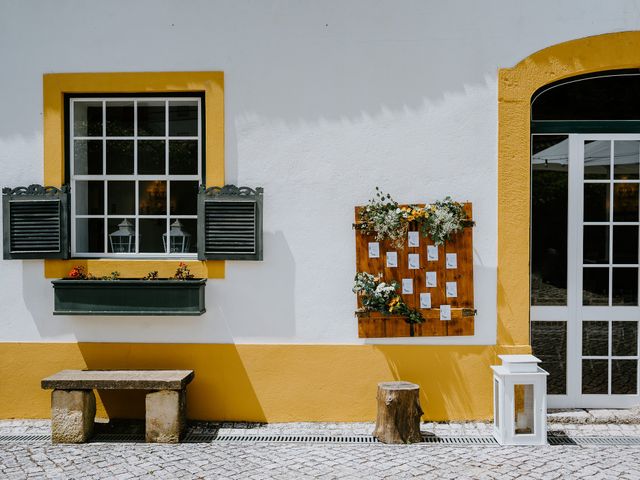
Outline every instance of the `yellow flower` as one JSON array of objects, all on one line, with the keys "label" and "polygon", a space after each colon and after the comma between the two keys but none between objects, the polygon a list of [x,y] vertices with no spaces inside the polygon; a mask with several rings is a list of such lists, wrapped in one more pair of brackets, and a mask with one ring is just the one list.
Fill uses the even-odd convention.
[{"label": "yellow flower", "polygon": [[395,306],[397,306],[400,301],[400,297],[399,296],[395,296],[391,301],[388,306],[389,312],[393,312]]}]

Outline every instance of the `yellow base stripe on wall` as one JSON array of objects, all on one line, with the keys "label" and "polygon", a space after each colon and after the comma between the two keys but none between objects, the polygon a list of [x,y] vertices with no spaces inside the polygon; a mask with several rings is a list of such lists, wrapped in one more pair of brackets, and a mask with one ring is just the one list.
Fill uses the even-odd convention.
[{"label": "yellow base stripe on wall", "polygon": [[[50,392],[40,389],[40,379],[64,369],[194,369],[196,374],[188,389],[188,415],[189,419],[276,422],[311,421],[371,421],[375,419],[377,382],[403,380],[420,384],[424,420],[451,420],[490,419],[492,415],[492,375],[489,366],[498,363],[496,355],[502,353],[529,353],[526,346],[502,350],[489,346],[292,345],[164,344],[102,343],[2,343],[0,347],[0,418],[46,418],[50,416]],[[144,418],[144,392],[120,391],[99,391],[98,418]]]}]

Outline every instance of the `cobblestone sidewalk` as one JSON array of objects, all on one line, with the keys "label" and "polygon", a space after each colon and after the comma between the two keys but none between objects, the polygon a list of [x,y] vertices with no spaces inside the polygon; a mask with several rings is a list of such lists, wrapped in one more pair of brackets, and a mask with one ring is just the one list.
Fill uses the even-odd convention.
[{"label": "cobblestone sidewalk", "polygon": [[[593,479],[640,479],[640,446],[579,446],[501,447],[493,445],[463,445],[421,444],[404,446],[344,444],[260,443],[256,442],[164,445],[137,443],[91,443],[80,445],[52,445],[46,441],[30,442],[0,441],[0,477],[11,479],[38,478],[73,479],[189,478],[234,479],[370,479],[378,478],[499,479],[519,478],[544,479],[588,478]],[[216,426],[220,434],[313,435],[353,435],[370,434],[374,427],[372,423],[331,424],[293,423],[263,425],[241,424],[224,424]],[[551,423],[550,431],[575,436],[611,436],[640,437],[640,424],[579,424]],[[490,435],[490,426],[484,423],[444,424],[425,423],[422,431],[442,436]],[[0,421],[0,436],[49,433],[49,422],[44,420],[22,421]],[[194,429],[208,430],[212,426],[204,423]]]}]

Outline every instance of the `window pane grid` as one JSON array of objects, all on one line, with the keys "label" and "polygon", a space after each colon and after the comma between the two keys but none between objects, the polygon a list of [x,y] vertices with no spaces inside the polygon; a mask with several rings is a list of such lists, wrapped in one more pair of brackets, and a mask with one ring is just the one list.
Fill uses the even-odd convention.
[{"label": "window pane grid", "polygon": [[[92,257],[115,256],[194,257],[195,231],[191,235],[191,249],[174,250],[170,243],[171,224],[177,220],[188,220],[189,230],[194,230],[197,218],[194,206],[196,201],[179,201],[183,211],[173,213],[172,181],[182,181],[184,186],[173,194],[191,194],[189,182],[197,186],[202,178],[201,99],[197,97],[143,97],[94,98],[84,97],[70,100],[70,141],[72,146],[78,141],[96,141],[102,145],[101,159],[102,173],[76,169],[77,161],[88,162],[88,158],[77,158],[75,148],[70,149],[71,182],[72,191],[77,192],[77,182],[95,182],[104,182],[102,214],[77,214],[77,195],[72,195],[72,255]],[[163,173],[140,174],[140,142],[150,142],[155,141],[164,143]],[[77,221],[99,220],[104,219],[102,251],[87,251],[87,239],[83,238],[82,248],[78,243]],[[131,222],[134,230],[131,252],[111,252],[110,234],[114,232],[114,222],[126,219]],[[155,195],[151,198],[157,203],[150,208],[160,209],[163,214],[144,214],[140,211],[142,198],[140,182],[146,182],[149,187],[152,181],[162,186],[164,197]],[[156,251],[141,251],[144,241],[141,237],[141,220],[154,221],[164,220],[160,233],[153,226],[146,241],[155,244]],[[130,211],[130,200],[122,197],[126,183],[131,183],[133,207]],[[95,113],[100,108],[101,130],[90,129],[96,122]],[[141,108],[145,108],[145,132],[141,130]],[[77,119],[73,116],[84,107],[85,116]],[[164,137],[154,128],[163,122]],[[97,234],[95,230],[84,228],[84,235]],[[164,121],[158,121],[157,114],[162,108]],[[110,171],[130,169],[131,174]],[[176,155],[173,160],[171,156],[172,140]],[[120,182],[121,188],[115,184],[107,188],[113,182]],[[91,132],[102,134],[91,137]],[[121,156],[111,158],[109,153]],[[154,224],[146,223],[147,229]],[[174,129],[171,123],[178,122]],[[163,247],[159,250],[160,239]],[[172,168],[178,173],[170,173]],[[184,142],[192,142],[191,146]]]},{"label": "window pane grid", "polygon": [[[640,180],[636,179],[584,179],[584,183],[589,184],[597,184],[620,183],[636,183],[634,184],[640,183]],[[87,139],[95,139],[95,137],[87,137]]]},{"label": "window pane grid", "polygon": [[[584,178],[584,188],[583,248],[589,244],[589,254],[585,253],[582,263],[583,279],[589,285],[583,285],[584,305],[603,304],[597,297],[602,295],[602,274],[607,273],[607,306],[638,305],[638,277],[639,273],[638,244],[638,194],[637,155],[625,155],[631,145],[616,141],[602,142],[585,142],[585,177],[588,169],[591,176],[602,175],[605,171],[608,178]],[[634,369],[637,377],[637,366],[640,355],[637,342],[638,321],[605,320],[582,320],[582,349],[581,353],[582,383],[582,393],[588,395],[637,394],[637,379],[624,378],[626,374]],[[601,203],[603,190],[587,189],[588,184],[610,185],[606,190],[606,204]],[[606,227],[606,246],[596,235],[600,230],[594,230],[594,226]],[[587,210],[588,205],[596,209],[597,221],[587,221],[587,215],[595,215]],[[599,153],[589,158],[592,164],[587,166],[586,148]],[[625,349],[632,336],[635,340],[635,345]],[[606,248],[608,258],[602,258],[602,247]],[[607,160],[604,151],[610,152]],[[592,295],[587,302],[587,294]],[[616,157],[616,148],[620,152]],[[614,350],[614,332],[616,336]],[[586,263],[587,259],[594,263]]]},{"label": "window pane grid", "polygon": [[[93,136],[89,137],[83,136],[74,136],[73,139],[83,141],[110,140],[135,140],[133,139],[142,140],[190,140],[199,140],[199,137],[195,136],[141,136],[134,135],[130,136]],[[633,180],[619,180],[618,183],[634,183]],[[638,179],[634,182],[638,184]]]},{"label": "window pane grid", "polygon": [[589,360],[603,359],[622,360],[636,360],[640,358],[640,356],[637,355],[633,356],[596,356],[590,355],[592,356],[582,356],[582,359]]},{"label": "window pane grid", "polygon": [[[589,239],[595,246],[595,252],[599,251],[598,242],[591,234],[596,232],[592,229],[598,226],[607,227],[607,258],[597,257],[590,257],[591,262],[587,263],[586,253],[582,263],[584,284],[592,290],[583,289],[583,305],[603,305],[603,288],[606,284],[606,305],[638,305],[638,284],[640,284],[640,272],[638,260],[638,231],[633,232],[633,227],[638,227],[640,223],[637,215],[638,195],[638,176],[631,172],[634,166],[629,167],[626,157],[633,161],[637,155],[625,155],[630,145],[619,141],[588,141],[584,141],[585,157],[584,171],[586,177],[588,169],[591,176],[603,174],[595,172],[595,168],[606,171],[606,178],[588,178],[582,179],[585,185],[583,229],[584,243],[583,248],[587,241],[585,234],[587,227],[591,227]],[[587,215],[593,215],[587,211],[588,205],[603,207],[602,203],[598,203],[598,191],[585,189],[588,184],[612,185],[606,189],[606,208],[599,216],[606,212],[607,221],[587,221]],[[624,184],[634,184],[635,188],[624,191]],[[635,216],[636,220],[620,219],[616,216],[628,217]],[[587,156],[586,149],[591,149],[595,154]],[[626,167],[630,175],[619,172]],[[638,269],[635,275],[627,269]],[[602,283],[605,272],[607,276],[605,284]],[[616,178],[629,176],[635,178]],[[587,165],[588,160],[594,164]],[[616,157],[616,149],[620,151]]]}]

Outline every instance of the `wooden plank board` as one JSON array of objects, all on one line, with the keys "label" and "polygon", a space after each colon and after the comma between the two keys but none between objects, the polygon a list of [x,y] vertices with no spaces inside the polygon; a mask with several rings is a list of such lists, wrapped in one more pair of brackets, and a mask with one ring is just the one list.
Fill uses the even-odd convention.
[{"label": "wooden plank board", "polygon": [[[356,271],[380,275],[387,282],[396,281],[402,290],[402,279],[413,279],[413,294],[401,294],[404,301],[410,308],[420,308],[420,293],[430,293],[432,309],[421,309],[425,322],[411,327],[405,322],[404,317],[387,315],[377,312],[358,313],[358,330],[360,338],[374,338],[420,336],[461,336],[474,335],[474,321],[472,228],[466,228],[438,247],[438,260],[428,262],[427,251],[429,245],[436,245],[429,238],[420,236],[419,246],[398,248],[387,240],[379,242],[380,248],[379,258],[369,258],[369,242],[376,242],[375,237],[356,230],[355,234],[356,254]],[[451,305],[451,321],[440,321],[440,305]],[[457,269],[446,269],[446,253],[455,253],[457,257]],[[388,252],[397,252],[398,266],[394,268],[387,267],[386,257]],[[446,282],[456,282],[457,295],[454,299],[446,297]],[[419,269],[409,269],[409,254],[419,254]],[[427,272],[435,272],[437,280],[436,287],[426,287]],[[472,205],[465,202],[464,207],[468,217],[472,219]],[[355,208],[355,218],[358,223],[360,206]],[[358,297],[358,310],[362,307],[361,298]],[[413,225],[409,230],[417,232],[417,226]]]}]

